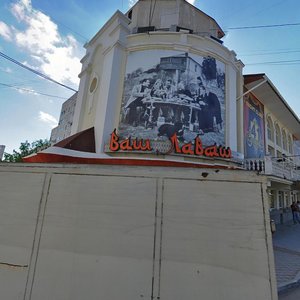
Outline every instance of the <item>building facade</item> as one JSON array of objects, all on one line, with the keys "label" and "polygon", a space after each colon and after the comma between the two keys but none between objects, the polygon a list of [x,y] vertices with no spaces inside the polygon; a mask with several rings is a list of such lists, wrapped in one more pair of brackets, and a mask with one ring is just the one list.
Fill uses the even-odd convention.
[{"label": "building facade", "polygon": [[[287,222],[291,220],[292,216],[290,209],[291,202],[300,200],[299,187],[298,183],[300,178],[299,165],[299,156],[300,124],[299,119],[292,110],[268,77],[264,74],[244,75],[245,83],[245,89],[250,92],[246,95],[244,101],[249,104],[252,101],[249,109],[255,117],[251,117],[247,119],[247,109],[245,109],[245,121],[244,125],[245,145],[245,164],[247,169],[259,171],[269,176],[268,192],[271,216],[277,223]],[[252,126],[255,122],[256,129]],[[256,105],[252,105],[255,101]]]},{"label": "building facade", "polygon": [[[149,11],[150,1],[140,1],[125,15],[117,11],[86,46],[87,52],[82,61],[82,71],[79,76],[80,84],[72,129],[72,135],[94,126],[96,139],[96,153],[103,153],[115,127],[122,138],[142,138],[157,139],[161,133],[158,129],[164,124],[184,126],[184,141],[191,142],[199,133],[204,145],[218,144],[231,148],[234,153],[242,152],[243,145],[241,136],[238,131],[242,119],[236,120],[237,111],[242,109],[243,99],[239,99],[236,106],[236,98],[242,94],[243,84],[242,69],[244,64],[236,58],[235,53],[224,47],[219,39],[224,35],[217,22],[185,1],[160,1],[153,11]],[[201,125],[203,110],[198,90],[200,85],[205,87],[207,94],[215,94],[215,116],[212,109],[208,109],[206,124]],[[141,94],[142,82],[146,79],[150,80],[144,84],[146,100],[142,100]],[[170,17],[165,17],[167,10]],[[174,15],[170,15],[170,11],[174,11]]]},{"label": "building facade", "polygon": [[62,105],[59,121],[58,126],[52,129],[50,139],[51,144],[55,144],[71,135],[71,129],[73,122],[74,114],[76,103],[77,97],[77,92],[68,99]]},{"label": "building facade", "polygon": [[[81,80],[75,108],[75,95],[71,98],[70,105],[76,109],[68,115],[64,115],[68,109],[63,106],[59,126],[53,130],[53,141],[57,142],[72,134],[76,134],[93,127],[95,132],[95,153],[113,156],[132,156],[141,153],[129,151],[108,151],[111,135],[115,128],[118,139],[134,139],[155,141],[154,153],[147,152],[147,157],[155,157],[159,151],[161,159],[178,159],[178,153],[171,152],[169,146],[163,143],[176,131],[180,143],[193,143],[198,135],[203,146],[220,145],[231,148],[233,159],[246,169],[260,172],[267,175],[269,179],[268,193],[270,198],[270,210],[277,223],[291,219],[290,206],[292,201],[300,200],[299,189],[297,183],[300,177],[299,170],[299,151],[300,129],[299,120],[269,78],[264,74],[242,75],[243,63],[237,59],[235,53],[223,46],[221,39],[225,34],[215,20],[186,2],[166,0],[160,2],[153,8],[148,0],[138,1],[125,15],[117,11],[110,19],[86,45],[86,54],[82,60],[82,71],[79,75]],[[183,161],[201,161],[203,157],[183,153],[179,151]],[[202,99],[199,91],[203,88],[212,105],[208,105]]]},{"label": "building facade", "polygon": [[5,147],[5,145],[0,145],[0,160],[1,162],[4,153]]}]

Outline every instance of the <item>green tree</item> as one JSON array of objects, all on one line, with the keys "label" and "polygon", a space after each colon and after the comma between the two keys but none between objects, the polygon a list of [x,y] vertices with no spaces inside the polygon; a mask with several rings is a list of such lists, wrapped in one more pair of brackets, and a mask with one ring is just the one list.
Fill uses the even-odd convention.
[{"label": "green tree", "polygon": [[31,154],[36,153],[51,146],[50,141],[46,139],[44,140],[40,139],[30,143],[26,140],[26,141],[21,143],[19,149],[19,151],[13,150],[13,154],[10,154],[5,152],[3,161],[6,162],[22,162],[22,158]]}]

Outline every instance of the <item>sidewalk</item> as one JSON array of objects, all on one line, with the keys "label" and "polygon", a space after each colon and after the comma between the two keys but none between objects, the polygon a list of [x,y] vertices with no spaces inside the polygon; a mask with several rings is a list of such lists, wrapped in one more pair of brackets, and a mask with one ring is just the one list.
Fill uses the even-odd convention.
[{"label": "sidewalk", "polygon": [[276,225],[276,231],[273,235],[273,246],[274,252],[276,273],[278,290],[279,292],[291,287],[296,284],[300,282],[300,224],[293,224],[293,221],[283,225]]}]

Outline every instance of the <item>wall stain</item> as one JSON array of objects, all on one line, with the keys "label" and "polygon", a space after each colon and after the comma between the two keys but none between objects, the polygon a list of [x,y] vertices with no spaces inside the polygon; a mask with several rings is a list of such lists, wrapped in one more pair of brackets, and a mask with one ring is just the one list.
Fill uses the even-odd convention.
[{"label": "wall stain", "polygon": [[4,262],[0,262],[0,268],[3,267],[1,268],[6,268],[16,270],[28,268],[28,265],[23,265],[8,263]]}]

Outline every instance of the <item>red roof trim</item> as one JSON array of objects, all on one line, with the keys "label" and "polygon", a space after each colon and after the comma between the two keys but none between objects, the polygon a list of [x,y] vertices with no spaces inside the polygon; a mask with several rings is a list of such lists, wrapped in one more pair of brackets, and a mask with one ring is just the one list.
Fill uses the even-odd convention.
[{"label": "red roof trim", "polygon": [[27,163],[62,163],[85,164],[115,165],[141,166],[173,167],[196,168],[202,168],[225,169],[240,169],[239,167],[222,165],[210,165],[204,164],[174,161],[160,160],[133,159],[109,158],[92,158],[76,157],[57,154],[41,153],[36,154],[36,155],[23,158],[23,161]]}]

